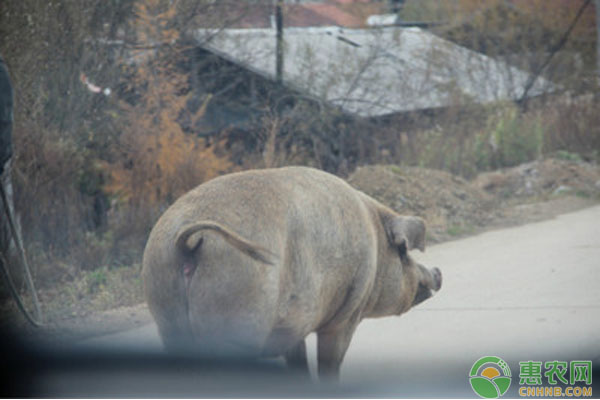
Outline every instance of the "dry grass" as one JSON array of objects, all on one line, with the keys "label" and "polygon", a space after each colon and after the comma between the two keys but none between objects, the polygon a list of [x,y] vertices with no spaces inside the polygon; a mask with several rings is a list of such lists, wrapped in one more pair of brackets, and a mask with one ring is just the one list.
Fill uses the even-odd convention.
[{"label": "dry grass", "polygon": [[[140,275],[140,263],[129,267],[115,268],[109,269],[105,267],[90,271],[81,272],[73,276],[64,276],[62,280],[38,289],[38,295],[42,308],[45,324],[51,327],[61,325],[64,321],[74,318],[82,318],[98,312],[124,306],[131,306],[143,302],[143,293]],[[4,297],[0,303],[0,326],[28,329],[30,328],[10,298]],[[32,305],[30,296],[24,291],[23,296],[26,307],[31,311]]]}]

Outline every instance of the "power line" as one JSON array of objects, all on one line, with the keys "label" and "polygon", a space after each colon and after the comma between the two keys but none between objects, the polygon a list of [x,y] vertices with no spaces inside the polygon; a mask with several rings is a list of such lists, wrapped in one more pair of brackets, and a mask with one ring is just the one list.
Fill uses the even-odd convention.
[{"label": "power line", "polygon": [[537,79],[542,72],[547,66],[550,62],[554,55],[564,46],[568,39],[573,29],[579,20],[585,9],[591,2],[591,0],[586,0],[584,4],[580,8],[577,14],[566,31],[558,42],[550,49],[550,53],[544,62],[538,68],[538,69],[531,73],[527,82],[526,82],[524,90],[522,95],[517,103],[524,106],[528,93],[535,83]]}]

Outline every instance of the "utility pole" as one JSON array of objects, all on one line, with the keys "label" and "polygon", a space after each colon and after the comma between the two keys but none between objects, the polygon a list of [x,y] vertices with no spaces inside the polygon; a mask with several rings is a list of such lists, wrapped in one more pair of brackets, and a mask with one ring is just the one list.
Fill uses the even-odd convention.
[{"label": "utility pole", "polygon": [[388,0],[389,4],[389,12],[392,14],[397,14],[401,11],[404,6],[405,0]]},{"label": "utility pole", "polygon": [[284,61],[283,59],[284,55],[283,42],[283,14],[282,12],[283,0],[276,0],[275,11],[276,35],[276,81],[281,83],[283,78],[283,65]]}]

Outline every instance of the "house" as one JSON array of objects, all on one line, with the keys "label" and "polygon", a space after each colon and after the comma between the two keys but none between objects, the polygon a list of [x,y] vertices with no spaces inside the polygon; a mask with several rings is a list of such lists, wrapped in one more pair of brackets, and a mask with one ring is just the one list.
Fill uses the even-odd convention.
[{"label": "house", "polygon": [[[348,29],[336,27],[313,27],[309,28],[286,28],[284,34],[284,52],[283,83],[288,87],[337,107],[346,114],[371,118],[406,112],[444,108],[459,98],[481,104],[505,100],[517,100],[523,93],[529,74],[503,62],[465,48],[418,28],[385,27],[374,29]],[[194,36],[202,47],[262,76],[276,80],[276,42],[274,29],[252,29],[196,30]],[[528,94],[535,97],[552,89],[551,83],[541,78]]]},{"label": "house", "polygon": [[[198,29],[193,32],[197,64],[192,69],[197,92],[201,93],[192,109],[207,101],[206,113],[198,125],[189,127],[190,131],[210,137],[225,131],[234,161],[240,160],[263,145],[268,132],[264,132],[265,122],[280,124],[279,142],[287,149],[307,149],[318,162],[316,166],[331,171],[340,172],[340,165],[380,160],[383,152],[393,159],[401,156],[398,149],[398,134],[411,135],[411,131],[422,127],[410,125],[415,121],[421,124],[436,124],[436,115],[451,107],[463,104],[482,104],[519,99],[530,74],[505,63],[457,45],[418,28],[393,27],[348,29],[336,27],[284,28],[284,51],[283,74],[281,81],[276,77],[276,29],[264,28],[232,29]],[[546,79],[538,79],[528,95],[537,96],[555,88]]]}]

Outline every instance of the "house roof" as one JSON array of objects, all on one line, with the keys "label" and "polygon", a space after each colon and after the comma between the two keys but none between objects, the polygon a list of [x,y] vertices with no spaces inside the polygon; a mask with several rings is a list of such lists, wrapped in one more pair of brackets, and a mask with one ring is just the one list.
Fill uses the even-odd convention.
[{"label": "house roof", "polygon": [[[361,0],[330,0],[319,2],[287,3],[283,5],[284,26],[289,27],[304,27],[337,26],[349,28],[364,27],[368,16],[373,13],[381,12],[382,4]],[[241,5],[233,5],[225,2],[222,6],[231,20],[227,27],[232,28],[271,28],[273,23],[274,7],[273,2],[260,1],[255,3],[248,3]]]},{"label": "house roof", "polygon": [[[289,27],[335,26],[354,27],[359,27],[363,25],[365,21],[361,18],[340,8],[337,4],[327,3],[311,3],[293,4],[284,4],[283,10],[284,26]],[[257,3],[255,4],[247,4],[241,7],[234,8],[230,10],[230,17],[233,16],[232,21],[227,27],[244,29],[253,28],[271,28],[273,23],[274,9],[273,4]]]},{"label": "house roof", "polygon": [[[360,27],[364,25],[365,21],[361,18],[342,9],[337,4],[327,3],[308,3],[294,6],[290,5],[285,15],[287,18],[286,25],[293,27],[326,26],[335,25],[345,27]],[[301,18],[303,8],[307,11],[306,14],[312,14],[317,16],[322,20],[328,20],[332,23],[326,24],[318,22],[317,18],[313,19],[309,18]]]},{"label": "house roof", "polygon": [[[446,107],[458,96],[480,103],[519,98],[529,74],[503,63],[456,45],[418,28],[344,29],[327,27],[323,28],[287,28],[284,33],[285,49],[283,82],[313,96],[335,104],[348,113],[371,117],[401,112]],[[275,31],[271,29],[228,29],[220,32],[197,30],[195,35],[205,48],[227,56],[231,60],[266,76],[275,78]],[[529,93],[533,97],[551,88],[550,82],[539,78],[536,84]],[[212,38],[206,43],[207,32]]]}]

